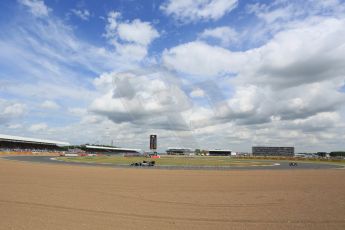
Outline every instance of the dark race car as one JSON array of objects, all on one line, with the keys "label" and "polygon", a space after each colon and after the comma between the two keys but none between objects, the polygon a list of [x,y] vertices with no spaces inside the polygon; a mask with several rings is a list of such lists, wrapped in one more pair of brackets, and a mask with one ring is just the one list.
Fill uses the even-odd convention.
[{"label": "dark race car", "polygon": [[297,162],[291,162],[290,161],[289,166],[293,167],[297,166]]},{"label": "dark race car", "polygon": [[129,165],[131,166],[154,166],[155,165],[155,161],[143,161],[141,162],[136,162]]}]

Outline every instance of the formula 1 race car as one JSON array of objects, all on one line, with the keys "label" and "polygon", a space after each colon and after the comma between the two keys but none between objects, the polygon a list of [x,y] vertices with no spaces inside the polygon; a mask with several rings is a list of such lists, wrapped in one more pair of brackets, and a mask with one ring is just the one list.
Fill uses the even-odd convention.
[{"label": "formula 1 race car", "polygon": [[290,162],[289,165],[290,166],[292,167],[297,166],[297,162]]},{"label": "formula 1 race car", "polygon": [[130,166],[154,166],[155,165],[155,161],[141,161],[143,162],[138,162],[130,164]]}]

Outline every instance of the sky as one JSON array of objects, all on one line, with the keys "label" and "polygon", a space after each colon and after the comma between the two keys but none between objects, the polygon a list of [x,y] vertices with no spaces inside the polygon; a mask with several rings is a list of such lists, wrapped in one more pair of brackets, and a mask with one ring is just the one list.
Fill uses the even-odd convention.
[{"label": "sky", "polygon": [[109,0],[100,1],[74,0],[1,0],[0,8],[0,133],[4,134],[65,141],[75,144],[104,144],[149,150],[149,134],[158,134],[158,151],[163,151],[169,147],[182,147],[208,149],[231,149],[235,151],[250,152],[252,146],[294,146],[296,152],[332,151],[345,149],[345,0],[283,0],[269,1],[247,0]]}]

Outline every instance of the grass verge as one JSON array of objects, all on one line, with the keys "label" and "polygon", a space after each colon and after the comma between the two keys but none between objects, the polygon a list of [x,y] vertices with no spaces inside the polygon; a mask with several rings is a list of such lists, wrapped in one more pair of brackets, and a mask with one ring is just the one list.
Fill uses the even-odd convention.
[{"label": "grass verge", "polygon": [[[245,160],[239,160],[234,158],[226,157],[162,157],[158,159],[154,159],[157,165],[166,166],[214,166],[218,167],[231,166],[263,166],[272,165],[272,163],[267,161]],[[151,160],[150,158],[142,157],[134,157],[112,156],[95,156],[91,157],[58,157],[58,160],[69,162],[99,163],[108,163],[118,165],[128,165],[135,162],[140,162],[144,160]]]}]

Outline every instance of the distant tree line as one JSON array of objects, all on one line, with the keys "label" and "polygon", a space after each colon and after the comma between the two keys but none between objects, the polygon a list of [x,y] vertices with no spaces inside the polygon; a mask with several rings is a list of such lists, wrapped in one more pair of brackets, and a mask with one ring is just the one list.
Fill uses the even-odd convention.
[{"label": "distant tree line", "polygon": [[207,150],[197,149],[195,149],[194,153],[195,151],[195,155],[205,155],[209,152]]},{"label": "distant tree line", "polygon": [[[345,151],[332,151],[334,152],[330,152],[329,155],[331,157],[345,157]],[[327,156],[327,152],[317,152],[316,155],[320,157],[325,157]]]},{"label": "distant tree line", "polygon": [[335,152],[330,152],[330,154],[328,154],[332,157],[337,157],[338,156],[345,157],[345,151],[333,151]]}]

